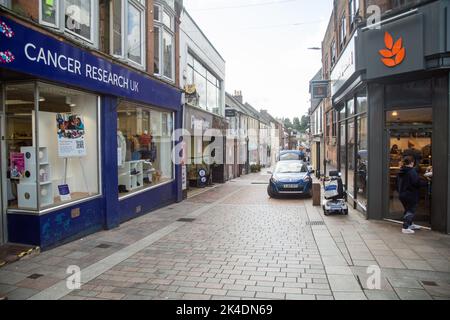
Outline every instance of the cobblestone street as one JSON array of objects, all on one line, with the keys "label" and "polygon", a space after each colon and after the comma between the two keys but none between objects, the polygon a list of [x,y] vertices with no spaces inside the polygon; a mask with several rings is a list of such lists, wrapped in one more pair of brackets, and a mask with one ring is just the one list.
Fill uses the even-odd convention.
[{"label": "cobblestone street", "polygon": [[[313,207],[311,199],[269,199],[266,192],[268,176],[252,174],[196,195],[185,201],[133,220],[114,230],[101,232],[4,267],[0,269],[0,293],[11,299],[237,299],[291,299],[295,300],[348,299],[450,299],[450,236],[428,231],[422,231],[413,236],[401,235],[400,226],[385,222],[367,221],[359,212],[350,212],[349,216],[324,217],[319,208]],[[70,291],[66,286],[67,266],[76,265],[82,269],[82,286],[80,290]],[[381,287],[376,290],[368,290],[366,282],[368,275],[366,271],[368,265],[378,265],[381,269]]]}]

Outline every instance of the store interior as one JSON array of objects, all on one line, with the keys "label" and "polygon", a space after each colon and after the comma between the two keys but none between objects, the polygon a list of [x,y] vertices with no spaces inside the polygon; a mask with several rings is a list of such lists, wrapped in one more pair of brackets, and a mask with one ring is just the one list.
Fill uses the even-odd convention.
[{"label": "store interior", "polygon": [[[99,194],[98,161],[98,148],[97,115],[98,98],[94,95],[48,84],[39,83],[36,89],[34,83],[6,85],[5,118],[6,143],[7,181],[7,190],[8,208],[24,210],[38,211]],[[37,118],[35,107],[35,93],[39,95],[37,100],[39,112]],[[35,131],[38,131],[38,147],[37,147]]]},{"label": "store interior", "polygon": [[154,109],[124,101],[122,101],[118,108],[118,125],[117,138],[118,142],[119,190],[119,195],[124,196],[171,181],[173,178],[173,169],[171,156],[172,144],[173,117],[171,113],[164,112]]},{"label": "store interior", "polygon": [[399,195],[397,191],[397,178],[402,166],[402,161],[405,156],[412,156],[416,161],[416,169],[422,181],[428,186],[420,189],[420,200],[415,220],[422,225],[429,226],[431,218],[432,182],[432,111],[430,108],[395,111],[391,111],[387,113],[387,118],[389,126],[389,212],[388,218],[396,220],[401,220],[404,213],[404,209],[399,199]]}]

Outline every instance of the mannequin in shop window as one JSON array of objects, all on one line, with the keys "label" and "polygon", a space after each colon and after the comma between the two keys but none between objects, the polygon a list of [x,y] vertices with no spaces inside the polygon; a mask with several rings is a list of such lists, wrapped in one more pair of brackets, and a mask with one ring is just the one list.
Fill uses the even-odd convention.
[{"label": "mannequin in shop window", "polygon": [[141,159],[146,159],[146,160],[150,159],[150,151],[151,145],[153,138],[151,134],[146,130],[145,130],[141,136],[140,135],[139,139],[141,150]]},{"label": "mannequin in shop window", "polygon": [[132,156],[131,154],[132,161],[136,161],[141,159],[139,136],[140,135],[135,135],[130,138],[131,140]]},{"label": "mannequin in shop window", "polygon": [[121,161],[122,164],[126,161],[127,145],[125,136],[123,135],[122,131],[118,130],[117,133],[117,137],[118,149],[120,149],[120,153]]}]

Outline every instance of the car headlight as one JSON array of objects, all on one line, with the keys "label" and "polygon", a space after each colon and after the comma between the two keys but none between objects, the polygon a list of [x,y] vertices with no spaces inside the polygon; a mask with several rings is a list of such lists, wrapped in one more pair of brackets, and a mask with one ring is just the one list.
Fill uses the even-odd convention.
[{"label": "car headlight", "polygon": [[271,179],[272,184],[273,183],[277,183],[279,181],[273,177]]},{"label": "car headlight", "polygon": [[303,179],[305,183],[311,182],[312,181],[311,177],[307,176]]}]

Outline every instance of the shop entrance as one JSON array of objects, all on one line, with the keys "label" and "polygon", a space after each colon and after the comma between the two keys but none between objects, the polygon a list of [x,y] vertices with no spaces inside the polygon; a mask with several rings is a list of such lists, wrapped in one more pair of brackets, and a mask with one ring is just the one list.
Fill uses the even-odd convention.
[{"label": "shop entrance", "polygon": [[397,111],[390,111],[387,116],[388,122],[387,134],[389,150],[388,151],[388,212],[385,218],[398,221],[403,221],[404,210],[397,191],[397,177],[402,165],[402,160],[404,156],[412,156],[416,161],[416,168],[420,177],[423,181],[428,183],[428,187],[423,187],[420,191],[420,197],[419,206],[416,213],[415,223],[422,226],[431,227],[432,179],[427,174],[432,166],[432,108],[420,109]]}]

